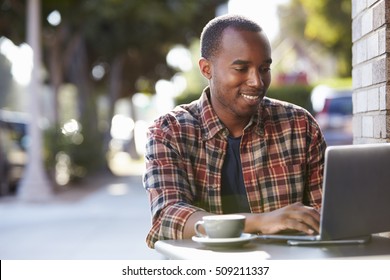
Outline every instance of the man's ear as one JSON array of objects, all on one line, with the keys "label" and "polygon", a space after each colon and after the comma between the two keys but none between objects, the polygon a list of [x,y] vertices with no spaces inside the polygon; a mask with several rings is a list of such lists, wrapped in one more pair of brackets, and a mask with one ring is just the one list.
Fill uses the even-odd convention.
[{"label": "man's ear", "polygon": [[210,61],[205,58],[201,57],[199,61],[199,65],[200,71],[205,78],[209,80],[210,79],[212,78],[211,69],[212,66]]}]

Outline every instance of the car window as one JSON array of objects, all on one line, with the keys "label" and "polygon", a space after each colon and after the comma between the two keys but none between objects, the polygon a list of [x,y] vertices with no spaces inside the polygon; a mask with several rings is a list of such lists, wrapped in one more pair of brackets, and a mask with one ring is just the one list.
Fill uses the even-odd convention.
[{"label": "car window", "polygon": [[331,114],[347,115],[351,115],[352,113],[352,97],[344,96],[346,97],[340,97],[329,99],[328,109],[328,113]]}]

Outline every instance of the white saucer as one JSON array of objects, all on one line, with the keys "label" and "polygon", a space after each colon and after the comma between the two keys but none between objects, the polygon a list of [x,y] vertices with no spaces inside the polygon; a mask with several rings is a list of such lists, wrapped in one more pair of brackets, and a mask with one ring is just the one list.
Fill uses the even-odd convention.
[{"label": "white saucer", "polygon": [[192,239],[194,241],[200,243],[204,245],[216,247],[227,247],[240,246],[252,240],[257,238],[257,235],[253,234],[243,233],[240,237],[234,238],[213,238],[205,237],[193,236]]}]

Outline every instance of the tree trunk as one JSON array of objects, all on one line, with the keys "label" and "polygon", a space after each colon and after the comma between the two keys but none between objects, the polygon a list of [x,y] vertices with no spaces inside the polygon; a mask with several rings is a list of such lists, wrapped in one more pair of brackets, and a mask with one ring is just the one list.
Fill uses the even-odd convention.
[{"label": "tree trunk", "polygon": [[101,167],[101,166],[104,161],[104,156],[102,152],[102,146],[103,140],[98,129],[98,120],[96,104],[96,99],[91,88],[89,76],[87,49],[84,39],[81,34],[77,34],[73,39],[70,46],[68,58],[69,58],[68,73],[69,80],[77,87],[78,93],[78,119],[82,126],[82,132],[83,139],[82,143],[78,145],[72,156],[76,164],[87,170]]},{"label": "tree trunk", "polygon": [[120,95],[122,84],[122,75],[124,63],[126,56],[125,54],[118,54],[113,60],[111,65],[111,69],[109,79],[109,104],[108,121],[107,119],[108,126],[107,130],[105,134],[104,148],[105,152],[109,152],[109,143],[111,139],[111,134],[110,134],[112,123],[112,119],[114,115],[115,103],[118,99]]}]

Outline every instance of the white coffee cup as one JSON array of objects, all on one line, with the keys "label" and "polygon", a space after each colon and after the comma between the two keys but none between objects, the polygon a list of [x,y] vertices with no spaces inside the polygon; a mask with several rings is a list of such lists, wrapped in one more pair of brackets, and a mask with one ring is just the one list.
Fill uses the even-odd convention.
[{"label": "white coffee cup", "polygon": [[[195,223],[194,228],[196,233],[198,237],[221,238],[231,238],[240,237],[244,229],[246,217],[242,215],[234,214],[227,214],[225,215],[215,215],[205,216],[199,221]],[[200,232],[199,228],[201,226],[205,229],[206,235]]]}]

